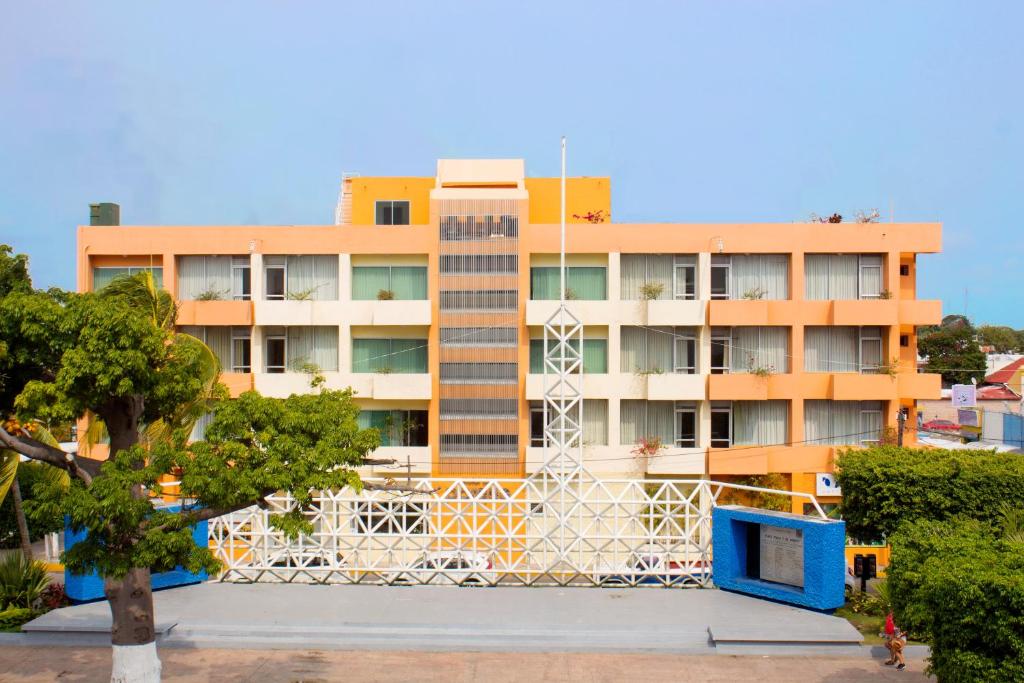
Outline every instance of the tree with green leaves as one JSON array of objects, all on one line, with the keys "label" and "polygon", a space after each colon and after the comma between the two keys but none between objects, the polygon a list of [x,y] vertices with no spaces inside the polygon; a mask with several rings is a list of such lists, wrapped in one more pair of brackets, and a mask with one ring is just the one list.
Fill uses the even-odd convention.
[{"label": "tree with green leaves", "polygon": [[1000,326],[982,325],[977,328],[977,335],[978,341],[981,345],[993,347],[994,351],[998,353],[1012,353],[1019,352],[1021,348],[1020,341],[1017,334],[1012,328],[1005,326]]},{"label": "tree with green leaves", "polygon": [[[88,531],[85,540],[65,552],[64,563],[73,572],[97,571],[105,580],[105,593],[112,611],[113,681],[159,681],[160,666],[156,651],[150,574],[180,565],[191,571],[218,569],[211,551],[192,542],[191,525],[253,505],[265,505],[267,497],[278,492],[291,493],[292,508],[272,520],[290,538],[312,529],[306,515],[316,491],[363,486],[353,468],[370,463],[365,456],[380,444],[377,430],[360,430],[350,391],[325,391],[282,399],[263,398],[253,391],[229,402],[215,370],[211,381],[209,349],[192,337],[174,332],[177,305],[166,292],[156,289],[148,272],[96,293],[14,292],[0,299],[0,338],[19,354],[34,356],[38,364],[36,375],[16,388],[15,410],[19,420],[70,421],[89,416],[102,421],[109,436],[109,458],[105,461],[66,453],[25,433],[13,433],[0,426],[0,445],[67,473],[72,483],[63,495],[43,496],[44,513],[68,515],[72,527]],[[182,508],[173,512],[158,505],[161,476],[173,471],[181,481]],[[211,410],[215,414],[204,441],[188,443],[194,414]]]},{"label": "tree with green leaves", "polygon": [[918,352],[929,359],[925,367],[928,372],[941,374],[943,382],[948,385],[957,384],[970,384],[972,379],[979,381],[984,379],[987,367],[985,355],[981,350],[976,337],[976,332],[968,319],[960,315],[947,315],[939,327],[923,328],[919,331]]}]

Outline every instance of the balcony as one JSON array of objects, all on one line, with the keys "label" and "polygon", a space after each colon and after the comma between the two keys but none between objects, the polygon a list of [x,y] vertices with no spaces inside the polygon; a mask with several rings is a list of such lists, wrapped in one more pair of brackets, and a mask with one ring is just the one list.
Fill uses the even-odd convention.
[{"label": "balcony", "polygon": [[378,301],[372,300],[345,302],[345,318],[353,325],[409,325],[426,326],[431,324],[432,312],[432,305],[430,300],[396,300]]},{"label": "balcony", "polygon": [[[698,300],[651,300],[639,302],[621,302],[619,303],[641,304],[638,308],[644,308],[645,320],[637,322],[653,326],[702,326],[706,318],[706,310],[707,302]],[[626,324],[623,319],[622,323]]]},{"label": "balcony", "polygon": [[870,299],[862,300],[838,300],[832,301],[832,320],[830,324],[848,326],[889,326],[898,324],[899,302],[895,300]]},{"label": "balcony", "polygon": [[289,300],[273,301],[254,301],[255,317],[255,324],[262,326],[291,326],[336,325],[345,317],[350,306],[349,302],[331,301]]},{"label": "balcony", "polygon": [[646,395],[647,400],[703,400],[705,396],[707,375],[672,373],[646,375],[647,390]]},{"label": "balcony", "polygon": [[941,374],[928,374],[907,372],[897,374],[897,389],[899,398],[918,399],[939,399],[941,395]]},{"label": "balcony", "polygon": [[894,400],[897,396],[897,379],[887,374],[832,373],[831,378],[831,393],[830,398],[834,400]]},{"label": "balcony", "polygon": [[899,321],[900,325],[938,325],[942,319],[941,301],[935,300],[900,300],[898,304]]},{"label": "balcony", "polygon": [[751,447],[711,448],[708,452],[708,474],[712,476],[719,475],[738,475],[765,474],[769,473],[768,464],[769,451],[786,447],[772,446],[774,447],[750,446]]},{"label": "balcony", "polygon": [[[621,376],[605,374],[583,374],[583,390],[586,398],[603,399],[615,398],[622,396]],[[526,378],[526,400],[543,400],[544,390],[544,374],[529,374]]]},{"label": "balcony", "polygon": [[[323,372],[326,388],[337,390],[351,388],[358,397],[364,399],[393,400],[429,400],[432,395],[432,381],[430,373],[416,374],[395,373],[391,374],[373,374],[330,372]],[[254,386],[264,396],[284,398],[294,394],[303,394],[312,392],[309,376],[304,373],[256,373]]]},{"label": "balcony", "polygon": [[[591,473],[608,478],[643,478],[645,474],[670,474],[690,477],[704,475],[705,455],[703,449],[667,449],[654,458],[646,460],[637,458],[631,453],[635,446],[627,445],[597,445],[583,447],[583,464]],[[526,458],[525,467],[527,475],[538,471],[544,465],[544,448],[531,446],[526,449]],[[548,458],[552,456],[553,451],[550,447],[547,451]]]},{"label": "balcony", "polygon": [[793,399],[803,396],[800,377],[789,373],[760,376],[750,373],[711,374],[708,379],[708,400],[750,400]]},{"label": "balcony", "polygon": [[752,326],[781,325],[790,326],[801,321],[801,302],[790,300],[711,300],[708,307],[708,324],[715,326]]},{"label": "balcony", "polygon": [[179,302],[177,324],[192,326],[252,326],[254,317],[252,301],[219,300],[205,301],[186,300]]},{"label": "balcony", "polygon": [[249,373],[222,372],[220,376],[219,381],[226,386],[232,398],[236,398],[241,394],[254,388],[254,378],[253,374]]},{"label": "balcony", "polygon": [[428,446],[411,447],[397,446],[381,446],[367,456],[373,459],[394,459],[397,465],[402,465],[400,469],[393,465],[376,465],[365,468],[373,477],[386,477],[397,478],[396,473],[406,474],[406,464],[411,466],[410,472],[414,474],[430,474],[432,467],[432,449]]},{"label": "balcony", "polygon": [[788,447],[778,447],[768,453],[768,471],[786,473],[823,472],[831,472],[833,468],[836,447],[817,445],[800,445]]}]

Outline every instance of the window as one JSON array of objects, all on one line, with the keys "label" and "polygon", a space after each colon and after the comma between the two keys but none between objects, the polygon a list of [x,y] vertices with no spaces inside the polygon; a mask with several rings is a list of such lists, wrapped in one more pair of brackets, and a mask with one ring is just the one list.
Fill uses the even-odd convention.
[{"label": "window", "polygon": [[517,380],[517,370],[518,364],[514,362],[441,362],[440,367],[440,380],[442,384],[515,384]]},{"label": "window", "polygon": [[[603,267],[579,267],[571,266],[566,268],[566,298],[584,300],[607,300],[607,269]],[[531,272],[531,300],[559,300],[560,269],[556,267],[532,267]]]},{"label": "window", "polygon": [[780,445],[786,442],[788,428],[788,402],[783,400],[768,400],[764,401],[732,401],[732,445]]},{"label": "window", "polygon": [[786,373],[789,369],[788,357],[789,339],[789,328],[772,326],[739,326],[731,328],[731,363],[730,370],[734,373],[750,373],[763,370],[773,373]]},{"label": "window", "polygon": [[[296,326],[292,327],[264,327],[265,372],[272,373],[297,372],[305,372],[313,369],[332,372],[338,370],[338,328],[333,326]],[[232,362],[240,361],[251,362],[247,348],[247,340],[240,334],[237,340],[232,340],[234,356]]]},{"label": "window", "polygon": [[910,264],[901,264],[899,268],[900,275],[905,277],[910,275]]},{"label": "window", "polygon": [[390,500],[381,502],[367,501],[358,501],[354,502],[353,533],[360,535],[394,535],[405,534],[420,535],[429,533],[430,505],[429,501],[406,501]]},{"label": "window", "polygon": [[675,446],[683,448],[692,448],[697,446],[697,407],[691,404],[681,404],[677,403],[675,407],[675,419],[676,423],[675,434]]},{"label": "window", "polygon": [[642,439],[658,439],[665,445],[674,444],[676,436],[676,427],[675,404],[671,401],[622,400],[620,404],[620,442],[624,445],[635,445]]},{"label": "window", "polygon": [[518,337],[516,327],[441,327],[441,343],[450,347],[492,347],[499,346],[503,347],[516,346]]},{"label": "window", "polygon": [[[583,409],[583,418],[581,426],[584,446],[599,445],[607,445],[608,431],[608,401],[604,399],[584,399],[582,403]],[[542,402],[530,402],[531,447],[542,447],[544,443],[544,406]]]},{"label": "window", "polygon": [[516,310],[518,302],[518,290],[442,290],[440,306],[442,310],[450,311],[457,310]]},{"label": "window", "polygon": [[711,412],[711,433],[710,444],[712,448],[726,448],[731,446],[732,440],[732,413],[730,404],[720,404],[712,403]]},{"label": "window", "polygon": [[518,238],[518,215],[511,214],[483,215],[442,215],[440,219],[441,241],[485,241],[508,238]]},{"label": "window", "polygon": [[724,374],[730,372],[730,364],[732,344],[732,332],[731,328],[712,328],[711,337],[711,366],[710,370],[712,374]]},{"label": "window", "polygon": [[884,350],[881,328],[877,327],[829,326],[807,326],[805,330],[805,371],[834,373],[855,372],[873,373],[878,372],[883,364]]},{"label": "window", "polygon": [[518,434],[441,434],[440,454],[448,456],[460,456],[471,455],[505,457],[518,454]]},{"label": "window", "polygon": [[338,300],[338,257],[334,255],[289,255],[287,256],[264,256],[265,298],[268,300]]},{"label": "window", "polygon": [[358,338],[352,340],[353,373],[412,373],[421,374],[427,372],[427,339],[368,339]]},{"label": "window", "polygon": [[806,400],[804,406],[805,439],[809,444],[828,445],[871,445],[879,442],[882,434],[883,424],[882,401],[850,401]]},{"label": "window", "polygon": [[805,298],[809,300],[837,300],[872,299],[880,298],[883,287],[882,256],[875,254],[808,254],[805,258]]},{"label": "window", "polygon": [[428,445],[427,437],[428,431],[428,411],[420,410],[363,410],[358,414],[357,423],[360,429],[375,428],[380,432],[382,447],[398,446],[405,447],[424,447]]},{"label": "window", "polygon": [[250,258],[247,256],[234,256],[232,260],[232,298],[236,300],[251,300],[251,271]]},{"label": "window", "polygon": [[186,326],[181,328],[182,332],[198,339],[207,345],[215,355],[222,370],[230,372],[232,367],[231,347],[232,343],[232,328],[225,326]]},{"label": "window", "polygon": [[93,291],[98,291],[107,285],[115,279],[122,277],[129,277],[145,271],[151,271],[156,287],[163,288],[162,271],[162,267],[134,266],[127,267],[93,267]]},{"label": "window", "polygon": [[[727,296],[718,298],[764,300],[780,300],[788,298],[789,261],[787,255],[773,254],[756,254],[752,255],[734,255],[723,257],[729,259]],[[712,277],[715,277],[714,263],[716,256],[712,255]]]},{"label": "window", "polygon": [[684,327],[651,327],[643,328],[624,325],[621,329],[621,348],[620,371],[624,373],[652,373],[675,372],[686,374],[694,374],[697,368],[696,349],[696,329]]},{"label": "window", "polygon": [[[357,266],[352,268],[352,299],[357,300],[372,300],[380,298],[388,298],[398,300],[427,300],[427,268],[419,266]],[[381,297],[383,291],[389,296]]]},{"label": "window", "polygon": [[410,225],[410,202],[406,200],[379,200],[375,202],[375,225]]},{"label": "window", "polygon": [[266,354],[265,363],[265,371],[268,373],[284,373],[286,369],[287,345],[287,338],[282,332],[266,336],[265,343]]},{"label": "window", "polygon": [[286,269],[285,260],[282,258],[267,257],[264,262],[265,282],[265,298],[268,300],[284,300],[286,296]]},{"label": "window", "polygon": [[731,257],[723,255],[711,255],[711,299],[729,299],[729,288],[731,265]]},{"label": "window", "polygon": [[441,398],[440,403],[440,420],[477,419],[490,419],[494,418],[501,419],[514,418],[518,416],[517,399],[483,399],[479,398],[463,399],[449,399]]},{"label": "window", "polygon": [[692,300],[697,298],[696,289],[696,282],[697,268],[695,256],[690,256],[676,255],[674,262],[674,271],[673,286],[674,298],[678,300]]},{"label": "window", "polygon": [[453,255],[442,255],[440,261],[440,273],[447,275],[474,274],[518,274],[518,256],[514,254],[490,254],[486,255],[468,254],[455,254]]},{"label": "window", "polygon": [[231,371],[238,373],[251,373],[251,332],[249,327],[232,327],[231,350]]},{"label": "window", "polygon": [[[585,374],[607,374],[607,339],[583,339],[582,369]],[[545,370],[544,365],[544,339],[531,339],[530,344],[530,366],[529,373],[534,374],[543,374]],[[578,348],[574,340],[569,342],[572,348]],[[554,340],[548,340],[550,345],[554,345]]]},{"label": "window", "polygon": [[674,290],[673,256],[662,254],[622,254],[620,259],[621,300],[668,299],[673,297]]}]

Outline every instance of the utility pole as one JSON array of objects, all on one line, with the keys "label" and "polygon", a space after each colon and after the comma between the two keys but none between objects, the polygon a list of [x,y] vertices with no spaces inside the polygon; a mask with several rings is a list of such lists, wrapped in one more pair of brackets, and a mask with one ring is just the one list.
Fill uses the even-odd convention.
[{"label": "utility pole", "polygon": [[898,424],[897,441],[897,446],[902,447],[904,443],[904,430],[907,417],[907,409],[904,407],[900,407],[898,411],[897,420]]}]

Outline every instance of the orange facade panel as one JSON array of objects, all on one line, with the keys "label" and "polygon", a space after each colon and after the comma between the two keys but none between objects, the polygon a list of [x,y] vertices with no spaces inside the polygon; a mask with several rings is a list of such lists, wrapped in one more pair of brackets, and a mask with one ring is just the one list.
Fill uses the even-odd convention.
[{"label": "orange facade panel", "polygon": [[836,400],[850,401],[857,400],[893,400],[897,398],[897,379],[887,374],[835,373],[831,375],[832,381],[831,399]]},{"label": "orange facade panel", "polygon": [[719,449],[711,448],[708,452],[708,474],[713,475],[734,475],[767,474],[769,453],[772,450],[779,450],[779,447],[765,447],[753,446],[751,447],[734,447],[726,449]]},{"label": "orange facade panel", "polygon": [[253,322],[253,303],[249,301],[190,301],[180,301],[177,321],[179,325],[220,326],[251,326]]},{"label": "orange facade panel", "polygon": [[785,473],[822,472],[832,472],[836,448],[830,446],[812,445],[799,445],[783,448],[776,448],[769,453],[767,464],[768,471]]},{"label": "orange facade panel", "polygon": [[936,325],[942,322],[942,314],[941,301],[935,300],[900,300],[899,305],[899,323],[905,325]]},{"label": "orange facade panel", "polygon": [[446,434],[481,434],[485,435],[502,434],[517,434],[519,425],[518,420],[512,419],[461,419],[457,420],[441,420]]},{"label": "orange facade panel", "polygon": [[760,376],[750,373],[710,374],[708,385],[708,400],[747,400],[792,399],[801,398],[804,394],[801,374],[774,374],[766,376]]},{"label": "orange facade panel", "polygon": [[518,361],[519,350],[515,347],[442,347],[439,354],[441,362],[466,362],[471,363],[494,362],[505,362],[509,363]]},{"label": "orange facade panel", "polygon": [[226,386],[232,398],[238,397],[241,394],[254,388],[254,375],[250,373],[231,373],[225,372],[220,375],[219,381]]},{"label": "orange facade panel", "polygon": [[791,300],[714,300],[709,302],[708,311],[709,324],[713,326],[790,326],[803,322],[803,308],[804,302]]},{"label": "orange facade panel", "polygon": [[941,399],[941,375],[937,374],[913,373],[900,373],[897,377],[898,394],[900,398],[911,399]]},{"label": "orange facade panel", "polygon": [[472,275],[441,275],[440,280],[440,290],[466,291],[500,289],[517,289],[519,285],[518,275],[487,275],[476,274]]},{"label": "orange facade panel", "polygon": [[441,384],[442,398],[516,398],[519,393],[518,384],[470,384]]},{"label": "orange facade panel", "polygon": [[875,300],[836,300],[832,302],[832,324],[847,326],[886,326],[897,325],[899,318],[899,302],[894,300],[873,299]]}]

